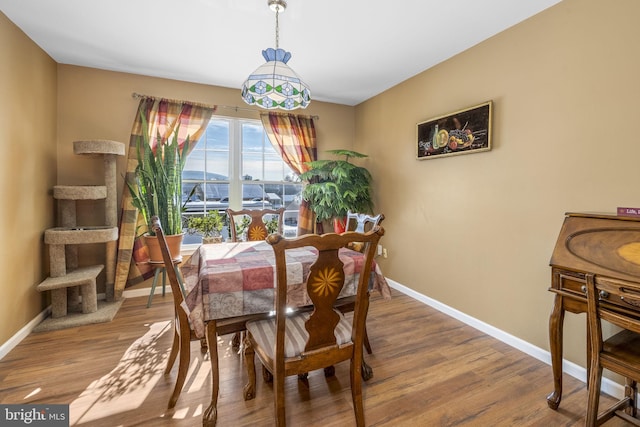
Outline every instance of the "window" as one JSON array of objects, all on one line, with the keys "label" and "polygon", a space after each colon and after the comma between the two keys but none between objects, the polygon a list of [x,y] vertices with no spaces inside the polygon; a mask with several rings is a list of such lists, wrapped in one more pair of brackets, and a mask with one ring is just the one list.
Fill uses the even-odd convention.
[{"label": "window", "polygon": [[[297,231],[297,214],[301,197],[302,185],[296,173],[287,166],[271,144],[260,121],[253,120],[226,118],[217,116],[212,118],[202,136],[188,156],[183,173],[183,200],[185,204],[185,216],[194,215],[201,215],[213,209],[223,212],[228,208],[237,209],[260,209],[285,207],[286,211],[283,222],[283,233],[287,237],[295,236]],[[184,243],[200,243],[200,236],[186,234]],[[228,229],[224,227],[223,238],[229,237]]]}]

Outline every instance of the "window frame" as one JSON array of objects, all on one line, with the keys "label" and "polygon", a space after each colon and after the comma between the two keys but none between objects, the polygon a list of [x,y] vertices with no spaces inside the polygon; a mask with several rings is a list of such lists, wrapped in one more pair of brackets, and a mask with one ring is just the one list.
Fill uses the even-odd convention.
[{"label": "window frame", "polygon": [[[282,181],[264,179],[265,171],[265,148],[267,144],[271,145],[261,120],[255,119],[213,115],[200,139],[207,137],[208,128],[213,121],[227,122],[228,136],[228,152],[227,163],[228,173],[227,180],[211,181],[206,180],[206,173],[217,173],[207,170],[207,153],[214,150],[206,147],[202,149],[204,166],[202,179],[185,179],[183,170],[183,184],[198,183],[211,183],[228,184],[228,208],[236,210],[243,209],[243,185],[251,184],[260,185],[262,188],[264,208],[272,208],[271,203],[265,206],[264,201],[268,201],[265,186],[282,185],[282,206],[286,207],[284,198],[287,185],[299,186],[300,191],[295,194],[301,195],[303,183],[297,178],[297,174],[285,165],[284,173],[288,169],[295,178],[291,181],[285,181],[287,175],[283,174]],[[243,169],[243,149],[245,145],[243,129],[244,125],[259,126],[262,131],[262,168],[263,176],[258,179],[246,180]],[[203,187],[204,197],[202,211],[183,211],[183,220],[194,215],[201,214],[207,211],[207,191]],[[184,243],[182,248],[196,247],[201,243]],[[186,225],[185,226],[185,238],[187,234]],[[226,209],[217,209],[222,212]],[[196,238],[200,235],[195,234]],[[199,139],[196,144],[200,143]]]}]

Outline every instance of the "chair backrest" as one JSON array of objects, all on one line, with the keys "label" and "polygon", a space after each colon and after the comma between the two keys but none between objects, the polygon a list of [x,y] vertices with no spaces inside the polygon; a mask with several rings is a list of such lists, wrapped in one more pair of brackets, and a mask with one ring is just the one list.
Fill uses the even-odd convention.
[{"label": "chair backrest", "polygon": [[603,349],[602,319],[621,328],[640,333],[640,284],[591,274],[587,274],[586,278],[587,284],[587,317],[590,329],[590,336],[593,352],[599,352]]},{"label": "chair backrest", "polygon": [[249,209],[237,210],[227,209],[227,214],[229,218],[229,224],[231,240],[235,242],[238,241],[237,230],[237,217],[248,217],[250,221],[247,228],[247,241],[256,241],[263,240],[270,234],[264,221],[263,217],[266,215],[277,215],[277,228],[276,233],[282,234],[282,227],[284,207],[276,210],[270,209],[253,210]]},{"label": "chair backrest", "polygon": [[[167,276],[168,277],[177,314],[181,312],[187,315],[182,306],[184,298],[176,272],[173,266],[174,261],[170,251],[159,219],[156,215],[151,218],[151,228],[156,235],[164,263]],[[183,321],[187,321],[186,317]]]},{"label": "chair backrest", "polygon": [[384,215],[380,214],[373,216],[366,214],[351,212],[350,209],[347,213],[347,221],[345,229],[351,231],[360,232],[362,233],[369,230],[373,229],[375,226],[380,224],[384,219]]},{"label": "chair backrest", "polygon": [[[340,249],[345,248],[352,242],[365,242],[365,261],[361,265],[357,285],[357,295],[353,321],[352,336],[354,345],[362,349],[364,329],[367,311],[363,298],[367,298],[368,284],[377,243],[385,231],[378,226],[367,233],[346,232],[342,234],[329,233],[321,235],[313,234],[304,235],[293,239],[284,239],[281,235],[271,234],[266,241],[274,248],[277,281],[276,294],[276,330],[279,331],[276,349],[277,354],[284,354],[284,336],[287,307],[287,273],[286,250],[302,247],[312,247],[319,252],[315,262],[310,268],[306,284],[308,294],[313,304],[313,311],[304,326],[309,333],[309,338],[306,344],[306,352],[336,345],[336,338],[334,330],[340,319],[333,307],[345,284],[344,264],[339,257]],[[328,351],[341,351],[336,348]]]},{"label": "chair backrest", "polygon": [[298,224],[299,210],[285,210],[282,215],[283,221],[283,229],[281,234],[286,238],[293,237],[297,237],[298,228]]}]

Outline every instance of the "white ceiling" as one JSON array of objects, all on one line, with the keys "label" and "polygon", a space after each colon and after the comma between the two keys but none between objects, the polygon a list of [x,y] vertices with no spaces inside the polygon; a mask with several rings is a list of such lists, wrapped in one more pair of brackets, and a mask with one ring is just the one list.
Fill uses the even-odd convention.
[{"label": "white ceiling", "polygon": [[[268,7],[265,0],[0,0],[0,10],[58,63],[188,81],[239,89],[246,77],[264,62],[260,52],[267,47],[275,47],[275,15]],[[453,56],[555,4],[561,0],[334,0],[287,0],[288,8],[280,16],[280,46],[293,54],[289,64],[311,88],[312,99],[349,105],[355,105]]]}]

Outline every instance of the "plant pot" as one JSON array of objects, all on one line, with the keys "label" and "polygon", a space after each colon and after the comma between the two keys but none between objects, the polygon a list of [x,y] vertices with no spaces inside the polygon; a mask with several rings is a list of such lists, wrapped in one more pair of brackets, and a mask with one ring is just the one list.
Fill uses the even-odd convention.
[{"label": "plant pot", "polygon": [[346,218],[334,218],[333,223],[334,228],[334,232],[340,234],[346,231]]},{"label": "plant pot", "polygon": [[205,244],[209,244],[222,243],[222,236],[212,236],[208,237],[203,237],[202,239],[202,243]]},{"label": "plant pot", "polygon": [[[163,263],[163,259],[159,244],[156,236],[145,235],[144,237],[146,246],[148,247],[150,262],[159,263]],[[169,235],[165,236],[169,250],[172,256],[173,260],[182,260],[181,251],[181,246],[184,234],[179,234],[177,235]]]}]

